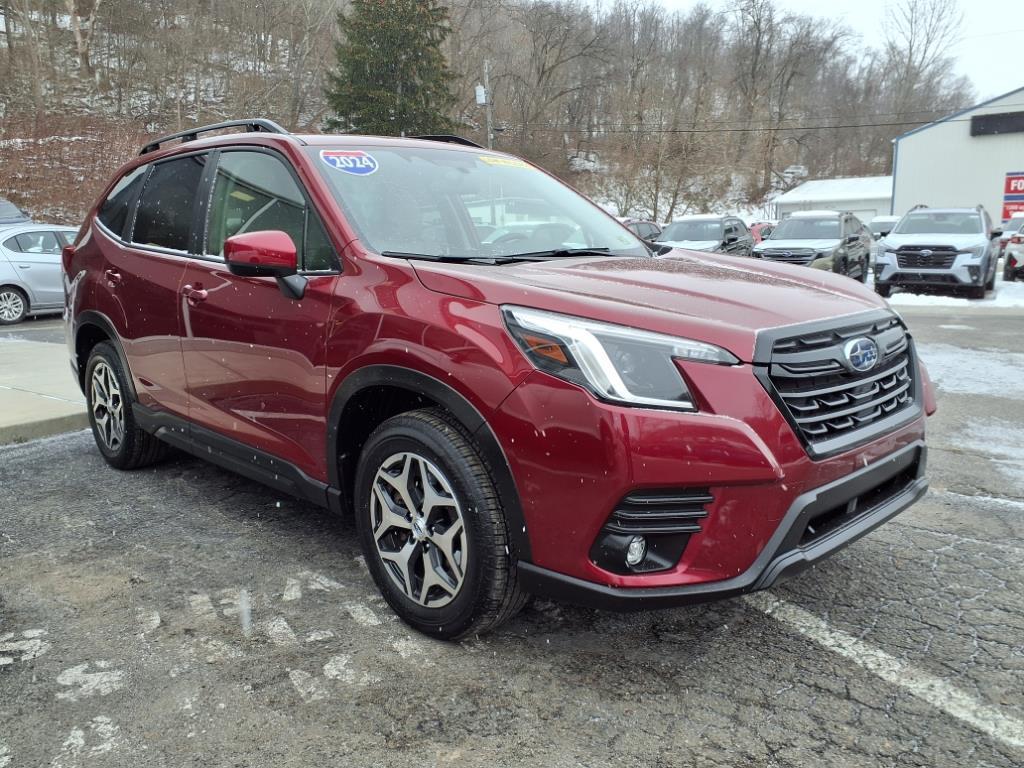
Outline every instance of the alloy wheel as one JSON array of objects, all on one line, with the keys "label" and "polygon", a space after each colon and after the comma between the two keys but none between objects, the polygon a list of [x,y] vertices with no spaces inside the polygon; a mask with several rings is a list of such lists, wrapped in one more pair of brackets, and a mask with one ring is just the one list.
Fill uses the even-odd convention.
[{"label": "alloy wheel", "polygon": [[90,385],[91,389],[91,403],[93,419],[98,433],[106,448],[113,452],[119,450],[124,440],[124,400],[116,376],[110,366],[101,359],[93,369]]},{"label": "alloy wheel", "polygon": [[457,596],[464,582],[469,554],[462,509],[446,476],[437,466],[418,454],[405,452],[389,456],[378,468],[372,484],[370,503],[370,523],[377,552],[390,578],[412,602],[424,607],[439,608],[448,604]]},{"label": "alloy wheel", "polygon": [[19,319],[23,314],[25,309],[24,300],[18,292],[11,290],[0,292],[0,320],[11,322]]}]

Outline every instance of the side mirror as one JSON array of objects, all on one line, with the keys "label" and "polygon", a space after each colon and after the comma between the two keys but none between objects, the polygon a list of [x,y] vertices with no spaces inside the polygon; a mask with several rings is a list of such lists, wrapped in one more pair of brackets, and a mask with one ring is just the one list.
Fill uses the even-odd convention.
[{"label": "side mirror", "polygon": [[740,239],[736,236],[730,236],[725,239],[725,244],[727,245],[736,243]]},{"label": "side mirror", "polygon": [[230,237],[224,241],[224,256],[229,269],[233,274],[246,277],[269,277],[282,278],[297,274],[298,269],[297,252],[296,246],[288,234],[278,230],[268,230],[241,234]]},{"label": "side mirror", "polygon": [[277,230],[266,230],[232,236],[225,240],[224,247],[225,260],[231,273],[243,277],[275,277],[282,295],[297,301],[303,298],[308,279],[298,273],[297,248],[288,233]]},{"label": "side mirror", "polygon": [[880,231],[878,235],[879,238],[883,238],[889,235],[891,230],[883,230],[885,231]]},{"label": "side mirror", "polygon": [[846,237],[846,241],[848,244],[852,244],[856,243],[860,240],[860,236],[857,234],[851,234]]},{"label": "side mirror", "polygon": [[1003,234],[1003,230],[1001,229],[993,229],[991,234],[991,238],[997,238],[1002,236]]}]

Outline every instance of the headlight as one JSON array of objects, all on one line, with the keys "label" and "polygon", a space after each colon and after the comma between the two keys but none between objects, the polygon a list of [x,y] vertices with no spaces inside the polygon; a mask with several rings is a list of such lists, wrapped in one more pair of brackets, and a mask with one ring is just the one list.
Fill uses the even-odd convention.
[{"label": "headlight", "polygon": [[958,254],[965,255],[963,254],[969,255],[971,259],[980,259],[983,255],[986,249],[985,245],[978,246],[964,249],[958,251]]},{"label": "headlight", "polygon": [[739,360],[726,350],[697,341],[657,334],[580,318],[520,307],[504,307],[503,312],[508,330],[530,360],[541,370],[584,387],[601,399],[633,405],[696,411],[693,399],[674,361],[678,359],[725,365],[739,364]]}]

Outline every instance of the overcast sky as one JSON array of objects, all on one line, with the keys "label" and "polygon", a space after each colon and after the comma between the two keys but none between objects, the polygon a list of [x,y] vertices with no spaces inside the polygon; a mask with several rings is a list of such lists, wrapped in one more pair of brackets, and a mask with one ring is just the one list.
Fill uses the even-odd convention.
[{"label": "overcast sky", "polygon": [[[980,101],[1024,86],[1024,69],[1019,59],[1024,33],[1024,0],[960,0],[961,7],[965,12],[960,42],[952,51],[959,72],[972,80]],[[867,45],[877,44],[882,37],[886,8],[893,0],[776,0],[778,6],[789,11],[815,16],[827,16],[841,21],[861,36]],[[695,5],[697,0],[660,0],[667,8],[686,9]],[[736,0],[709,0],[709,4],[724,11],[736,6]]]}]

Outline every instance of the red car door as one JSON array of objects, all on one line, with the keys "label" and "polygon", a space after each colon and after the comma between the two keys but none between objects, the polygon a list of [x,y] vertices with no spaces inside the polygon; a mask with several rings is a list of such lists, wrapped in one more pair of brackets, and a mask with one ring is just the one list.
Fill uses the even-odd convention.
[{"label": "red car door", "polygon": [[200,153],[143,166],[128,175],[114,188],[101,208],[94,238],[101,260],[101,283],[96,293],[96,309],[110,321],[120,337],[141,405],[187,416],[187,399],[180,340],[181,328],[179,293],[192,243],[192,222],[197,209],[197,194],[209,155]]},{"label": "red car door", "polygon": [[[221,151],[213,180],[203,254],[189,261],[183,286],[183,358],[189,396],[189,415],[192,423],[292,463],[312,478],[326,481],[326,389],[325,348],[338,267],[337,258],[316,215],[286,161],[269,150],[244,149]],[[300,268],[309,279],[302,299],[286,296],[274,278],[232,275],[223,260],[223,242],[232,235],[265,230],[282,230],[291,236],[300,256]]]}]

